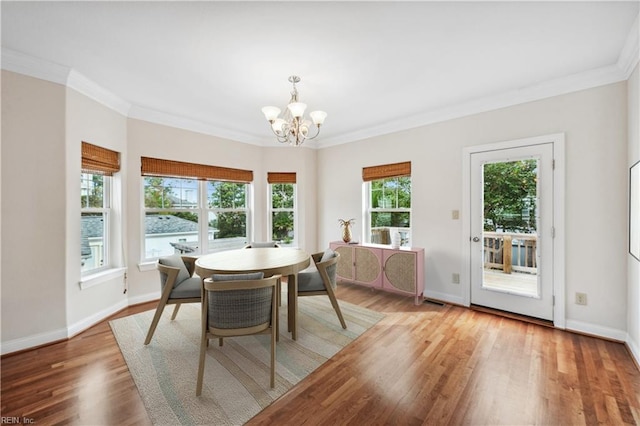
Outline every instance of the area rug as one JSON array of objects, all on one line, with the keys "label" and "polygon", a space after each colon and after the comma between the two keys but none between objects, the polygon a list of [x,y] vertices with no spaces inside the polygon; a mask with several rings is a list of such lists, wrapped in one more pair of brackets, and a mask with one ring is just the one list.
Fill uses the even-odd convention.
[{"label": "area rug", "polygon": [[202,396],[195,397],[199,352],[200,326],[200,304],[182,305],[175,321],[169,321],[173,306],[167,306],[149,346],[142,345],[153,316],[154,310],[110,321],[110,325],[153,424],[162,425],[242,425],[372,326],[383,318],[383,314],[344,302],[339,303],[349,329],[343,330],[327,297],[307,297],[299,299],[298,341],[292,341],[286,329],[286,304],[280,308],[280,340],[277,344],[276,361],[276,381],[274,390],[269,387],[269,335],[226,338],[221,348],[213,339],[207,351]]}]

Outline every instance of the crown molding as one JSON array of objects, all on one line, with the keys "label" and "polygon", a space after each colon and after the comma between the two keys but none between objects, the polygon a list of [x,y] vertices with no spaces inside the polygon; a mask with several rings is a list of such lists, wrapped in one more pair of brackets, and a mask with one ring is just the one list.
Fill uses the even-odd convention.
[{"label": "crown molding", "polygon": [[133,105],[128,114],[129,118],[136,119],[153,123],[195,132],[239,142],[261,146],[266,146],[265,141],[261,138],[257,138],[248,134],[228,129],[221,128],[204,122],[174,115],[139,106]]},{"label": "crown molding", "polygon": [[621,69],[624,74],[626,79],[628,79],[640,60],[640,30],[639,26],[640,14],[639,14],[632,25],[616,65]]},{"label": "crown molding", "polygon": [[6,48],[2,48],[1,65],[3,69],[65,86],[73,89],[123,115],[127,116],[131,104],[96,83],[73,69],[39,58]]},{"label": "crown molding", "polygon": [[127,116],[132,105],[128,102],[101,86],[71,68],[67,81],[67,86],[117,112],[126,117]]},{"label": "crown molding", "polygon": [[16,51],[2,47],[1,61],[2,61],[1,67],[6,70],[44,80],[63,85],[66,85],[68,76],[71,70],[70,68]]},{"label": "crown molding", "polygon": [[446,107],[375,126],[367,129],[346,134],[333,138],[329,138],[321,141],[320,149],[387,134],[399,132],[436,123],[503,108],[552,97],[627,80],[624,73],[616,64],[605,67],[596,69],[544,82],[531,86],[473,100],[463,103]]},{"label": "crown molding", "polygon": [[[321,149],[387,134],[399,132],[436,123],[498,109],[627,80],[639,61],[638,16],[636,18],[616,64],[544,82],[527,87],[513,90],[426,112],[335,137],[318,140],[316,143],[308,143],[303,146],[312,149]],[[243,143],[265,147],[273,147],[272,140],[238,131],[220,127],[208,123],[131,104],[73,69],[19,52],[10,49],[2,48],[2,68],[7,70],[67,86],[85,95],[127,117],[158,124],[182,129]],[[279,144],[274,146],[287,147]]]}]

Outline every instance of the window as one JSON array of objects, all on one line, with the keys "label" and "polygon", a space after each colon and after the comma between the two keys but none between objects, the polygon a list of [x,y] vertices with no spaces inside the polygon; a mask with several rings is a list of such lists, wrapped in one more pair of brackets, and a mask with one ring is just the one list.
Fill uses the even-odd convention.
[{"label": "window", "polygon": [[199,194],[199,180],[184,178],[169,178],[153,176],[144,178],[145,221],[145,258],[151,259],[169,255],[176,252],[183,253],[197,252],[200,245],[199,219],[200,215]]},{"label": "window", "polygon": [[98,174],[82,173],[81,178],[81,272],[97,271],[109,264],[108,251],[108,240],[110,201],[110,177]]},{"label": "window", "polygon": [[297,245],[296,231],[296,173],[276,173],[268,172],[269,194],[269,224],[271,239],[283,246],[293,246]]},{"label": "window", "polygon": [[370,243],[391,244],[392,235],[396,233],[400,234],[401,246],[409,246],[411,234],[411,162],[363,168],[363,177],[367,203],[365,220],[366,234]]},{"label": "window", "polygon": [[144,209],[144,248],[143,259],[150,260],[175,253],[183,253],[200,254],[242,247],[247,243],[249,226],[250,184],[253,174],[249,171],[142,157],[142,169],[145,204]]},{"label": "window", "polygon": [[110,267],[111,259],[110,253],[111,205],[112,195],[111,191],[112,175],[119,170],[119,153],[84,142],[82,142],[82,172],[80,178],[81,217],[80,249],[81,253],[81,274],[95,273]]},{"label": "window", "polygon": [[207,181],[208,223],[208,246],[207,253],[227,249],[240,248],[248,242],[247,230],[248,226],[248,199],[249,185],[244,183],[217,181]]}]

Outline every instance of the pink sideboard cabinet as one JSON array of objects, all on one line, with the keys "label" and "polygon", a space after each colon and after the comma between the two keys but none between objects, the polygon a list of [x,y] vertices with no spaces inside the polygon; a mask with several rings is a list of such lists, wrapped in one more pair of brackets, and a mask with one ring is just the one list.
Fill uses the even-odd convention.
[{"label": "pink sideboard cabinet", "polygon": [[339,279],[370,287],[401,294],[414,296],[416,306],[423,302],[424,282],[424,248],[405,248],[393,249],[386,245],[372,244],[348,244],[341,241],[330,242],[330,247],[341,255],[337,267],[337,275]]}]

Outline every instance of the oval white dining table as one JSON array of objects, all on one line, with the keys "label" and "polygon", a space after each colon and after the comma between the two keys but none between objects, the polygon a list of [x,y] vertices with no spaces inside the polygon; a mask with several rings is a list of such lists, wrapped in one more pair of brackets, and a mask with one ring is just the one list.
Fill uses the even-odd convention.
[{"label": "oval white dining table", "polygon": [[202,279],[218,273],[223,274],[253,272],[263,272],[266,278],[277,273],[287,277],[288,299],[288,330],[292,333],[292,340],[297,340],[297,313],[298,309],[297,298],[298,289],[297,282],[297,273],[310,265],[310,255],[303,250],[290,248],[251,248],[223,251],[201,256],[195,261],[195,271]]}]

